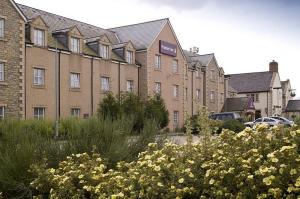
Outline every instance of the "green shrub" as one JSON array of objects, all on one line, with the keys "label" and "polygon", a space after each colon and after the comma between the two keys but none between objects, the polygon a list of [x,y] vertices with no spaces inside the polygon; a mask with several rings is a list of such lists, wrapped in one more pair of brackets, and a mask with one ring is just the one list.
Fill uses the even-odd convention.
[{"label": "green shrub", "polygon": [[237,133],[240,132],[245,129],[245,125],[239,121],[237,120],[228,120],[224,121],[222,125],[221,124],[219,132],[223,131],[221,130],[223,129],[227,129]]},{"label": "green shrub", "polygon": [[99,107],[97,111],[98,117],[100,117],[114,119],[118,118],[121,114],[121,109],[120,104],[116,98],[114,97],[112,93],[108,93],[104,99],[99,103]]},{"label": "green shrub", "polygon": [[213,139],[208,137],[206,142],[195,144],[179,145],[167,143],[160,149],[157,144],[149,144],[148,149],[140,154],[138,159],[129,163],[119,162],[117,168],[110,170],[106,169],[105,162],[101,159],[99,154],[89,155],[84,153],[70,156],[64,161],[60,163],[59,168],[47,168],[45,164],[32,166],[32,171],[38,176],[31,185],[41,192],[50,192],[50,198],[154,198],[282,198],[297,198],[300,194],[300,130],[294,131],[284,131],[276,126],[270,129],[265,125],[261,125],[255,130],[248,128],[237,134],[231,131],[225,130]]},{"label": "green shrub", "polygon": [[149,99],[148,100],[146,103],[145,113],[145,117],[149,119],[153,119],[159,123],[161,129],[167,126],[169,122],[169,114],[164,102],[160,95],[155,95],[155,96]]}]

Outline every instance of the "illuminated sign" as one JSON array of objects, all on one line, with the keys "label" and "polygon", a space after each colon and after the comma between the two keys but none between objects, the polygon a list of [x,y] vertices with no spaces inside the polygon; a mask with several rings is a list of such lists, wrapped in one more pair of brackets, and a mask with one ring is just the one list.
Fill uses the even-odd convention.
[{"label": "illuminated sign", "polygon": [[172,44],[161,40],[159,42],[159,51],[162,55],[163,54],[176,57],[177,55],[177,45]]}]

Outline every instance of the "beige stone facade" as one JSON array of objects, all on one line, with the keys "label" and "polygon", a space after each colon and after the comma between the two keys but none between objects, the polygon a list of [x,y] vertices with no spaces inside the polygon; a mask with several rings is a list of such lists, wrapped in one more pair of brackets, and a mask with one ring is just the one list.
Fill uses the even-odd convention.
[{"label": "beige stone facade", "polygon": [[214,55],[210,55],[206,61],[199,63],[195,69],[191,68],[187,58],[178,40],[169,20],[165,19],[115,28],[107,30],[22,5],[16,4],[10,0],[3,0],[1,4],[0,18],[5,19],[5,37],[0,39],[0,63],[5,63],[4,81],[0,81],[0,106],[5,108],[5,117],[26,118],[43,118],[51,120],[68,117],[73,115],[85,118],[95,115],[99,103],[109,91],[118,96],[124,92],[135,92],[145,99],[159,92],[165,101],[169,114],[170,123],[168,127],[172,129],[184,126],[184,113],[195,114],[199,106],[207,106],[210,112],[220,112],[222,105],[225,91],[223,69],[219,67]]}]

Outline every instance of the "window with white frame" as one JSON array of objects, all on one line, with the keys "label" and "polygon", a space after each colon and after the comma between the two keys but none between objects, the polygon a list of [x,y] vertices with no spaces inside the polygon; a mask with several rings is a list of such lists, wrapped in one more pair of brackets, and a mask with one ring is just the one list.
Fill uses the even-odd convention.
[{"label": "window with white frame", "polygon": [[178,60],[173,59],[175,60],[173,60],[172,69],[173,73],[178,73]]},{"label": "window with white frame", "polygon": [[4,33],[5,21],[3,18],[0,18],[0,38],[3,38],[4,37]]},{"label": "window with white frame", "polygon": [[210,80],[215,80],[215,71],[214,70],[210,70]]},{"label": "window with white frame", "polygon": [[0,81],[4,81],[4,63],[0,63]]},{"label": "window with white frame", "polygon": [[110,90],[109,81],[109,77],[101,77],[101,90],[105,92],[109,91]]},{"label": "window with white frame", "polygon": [[45,31],[40,29],[34,29],[34,44],[40,46],[44,46],[45,44]]},{"label": "window with white frame", "polygon": [[37,119],[44,119],[45,117],[45,108],[43,107],[35,107],[34,110],[34,118]]},{"label": "window with white frame", "polygon": [[70,87],[73,88],[80,88],[80,74],[78,73],[71,73],[70,76]]},{"label": "window with white frame", "polygon": [[109,57],[109,46],[108,45],[100,44],[100,57],[105,58],[103,59],[108,59]]},{"label": "window with white frame", "polygon": [[80,117],[80,108],[71,108],[71,116],[74,117]]},{"label": "window with white frame", "polygon": [[79,38],[71,37],[70,45],[71,49],[70,50],[75,53],[79,53],[80,51],[80,39]]},{"label": "window with white frame", "polygon": [[155,82],[155,93],[157,94],[161,94],[161,82]]},{"label": "window with white frame", "polygon": [[34,85],[41,86],[45,84],[45,69],[38,68],[34,68]]},{"label": "window with white frame", "polygon": [[4,106],[0,106],[0,120],[3,119],[4,119],[5,115],[5,107]]},{"label": "window with white frame", "polygon": [[224,103],[224,93],[220,93],[220,102],[223,103]]},{"label": "window with white frame", "polygon": [[133,92],[134,90],[134,81],[132,80],[127,80],[127,91],[129,92]]},{"label": "window with white frame", "polygon": [[126,59],[127,63],[132,64],[133,64],[133,51],[127,51],[126,55]]},{"label": "window with white frame", "polygon": [[252,101],[255,102],[259,102],[259,94],[257,93],[253,93],[251,94],[247,94],[247,97],[251,97]]},{"label": "window with white frame", "polygon": [[162,68],[161,67],[161,56],[159,55],[155,55],[155,66],[154,67],[158,69]]},{"label": "window with white frame", "polygon": [[179,85],[173,85],[173,96],[174,98],[178,98],[179,94]]},{"label": "window with white frame", "polygon": [[179,111],[174,111],[173,114],[173,122],[175,126],[178,126],[179,122]]},{"label": "window with white frame", "polygon": [[211,91],[210,94],[210,100],[211,102],[215,102],[215,91]]},{"label": "window with white frame", "polygon": [[199,100],[200,100],[201,96],[201,91],[202,90],[198,89],[196,91],[196,99]]}]

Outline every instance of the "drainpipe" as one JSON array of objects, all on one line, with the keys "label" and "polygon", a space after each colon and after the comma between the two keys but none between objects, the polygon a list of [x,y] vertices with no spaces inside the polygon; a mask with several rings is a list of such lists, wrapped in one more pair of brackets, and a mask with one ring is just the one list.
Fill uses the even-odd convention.
[{"label": "drainpipe", "polygon": [[119,60],[118,65],[118,93],[119,103],[121,99],[121,95],[120,97],[121,93],[121,82],[120,78],[121,74],[120,76],[121,69],[121,65],[120,67],[121,63]]},{"label": "drainpipe", "polygon": [[203,70],[203,107],[204,105],[207,109],[206,104],[207,106],[206,100],[206,96],[207,98],[206,93],[206,76],[207,76],[206,72],[206,68],[203,68],[202,72]]},{"label": "drainpipe", "polygon": [[25,42],[24,58],[24,119],[27,119],[27,85],[26,81],[27,83],[26,72],[27,67],[26,64],[26,59],[27,49],[26,44]]},{"label": "drainpipe", "polygon": [[56,39],[55,46],[55,137],[58,138],[59,132],[58,126],[59,124],[59,92],[59,82],[58,84],[59,79],[58,74],[59,76],[59,55],[57,45],[57,41]]},{"label": "drainpipe", "polygon": [[191,104],[192,108],[191,106],[192,110],[192,117],[194,114],[194,81],[193,83],[194,77],[194,72],[192,69],[191,74],[191,91],[192,99]]},{"label": "drainpipe", "polygon": [[94,97],[93,93],[94,95],[93,90],[93,75],[94,71],[93,73],[94,69],[94,59],[92,56],[91,61],[91,116],[93,116],[94,112]]},{"label": "drainpipe", "polygon": [[58,116],[59,120],[61,116],[61,87],[60,89],[61,81],[61,53],[59,50],[58,55]]},{"label": "drainpipe", "polygon": [[139,97],[140,95],[140,81],[139,83],[140,79],[140,67],[138,67],[138,76],[137,87],[137,91]]}]

